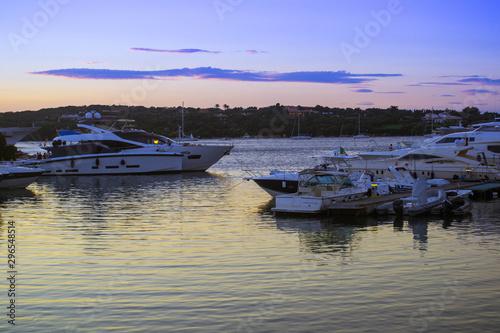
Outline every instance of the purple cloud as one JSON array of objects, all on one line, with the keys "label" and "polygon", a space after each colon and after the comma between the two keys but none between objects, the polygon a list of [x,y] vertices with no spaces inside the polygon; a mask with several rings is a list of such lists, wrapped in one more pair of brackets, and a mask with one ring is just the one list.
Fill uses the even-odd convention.
[{"label": "purple cloud", "polygon": [[131,47],[133,48],[129,48],[129,50],[134,51],[148,52],[165,53],[178,53],[182,54],[201,53],[206,53],[217,54],[222,52],[220,51],[213,51],[198,49],[159,49],[145,48]]},{"label": "purple cloud", "polygon": [[369,82],[382,77],[390,77],[401,76],[401,74],[354,74],[343,71],[310,71],[279,73],[275,72],[259,72],[244,70],[234,70],[206,67],[200,67],[196,68],[188,68],[146,71],[126,70],[95,69],[85,68],[60,69],[32,72],[28,74],[54,76],[75,79],[97,79],[120,80],[151,79],[157,79],[181,77],[192,77],[197,79],[216,80],[249,81],[258,82],[297,82],[318,83],[341,84],[356,84]]},{"label": "purple cloud", "polygon": [[370,102],[360,102],[362,103],[357,103],[357,105],[370,106],[375,105],[374,103]]},{"label": "purple cloud", "polygon": [[479,78],[472,77],[471,78],[463,79],[459,80],[459,82],[466,83],[474,83],[484,85],[500,86],[500,79]]},{"label": "purple cloud", "polygon": [[498,95],[500,94],[496,91],[483,89],[469,89],[462,91],[462,92],[468,95],[473,95],[477,94],[486,93],[494,95]]},{"label": "purple cloud", "polygon": [[445,76],[437,76],[437,78],[479,78],[482,76],[476,75],[449,75]]},{"label": "purple cloud", "polygon": [[406,94],[406,92],[394,91],[390,92],[377,92],[375,93],[382,94]]},{"label": "purple cloud", "polygon": [[365,93],[369,93],[374,91],[370,89],[356,89],[358,90],[354,90],[354,92]]},{"label": "purple cloud", "polygon": [[[421,82],[418,84],[423,85],[442,85],[444,86],[449,85],[453,86],[454,85],[467,85],[466,83],[456,82]],[[460,81],[462,81],[461,79]]]},{"label": "purple cloud", "polygon": [[455,95],[446,94],[442,94],[444,95],[441,95],[441,97],[455,97]]}]

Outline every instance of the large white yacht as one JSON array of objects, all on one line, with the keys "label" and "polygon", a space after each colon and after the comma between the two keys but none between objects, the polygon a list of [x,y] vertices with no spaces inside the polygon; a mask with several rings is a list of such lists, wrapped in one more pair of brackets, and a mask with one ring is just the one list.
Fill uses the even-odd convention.
[{"label": "large white yacht", "polygon": [[[69,131],[60,132],[58,137],[53,140],[51,145],[44,148],[48,153],[40,155],[36,158],[19,161],[18,165],[40,168],[45,170],[44,175],[77,175],[122,174],[163,173],[189,171],[204,171],[230,152],[234,145],[212,145],[180,143],[166,137],[136,129],[129,128],[130,120],[119,120],[109,127],[103,125],[105,121],[87,116],[87,120],[77,125],[81,132]],[[119,122],[125,124],[119,129],[114,128]]]},{"label": "large white yacht", "polygon": [[[421,174],[429,178],[443,178],[449,180],[483,180],[500,179],[500,126],[482,126],[472,131],[453,133],[435,138],[418,148],[414,149],[406,149],[383,152],[379,154],[373,153],[359,154],[359,158],[345,160],[345,166],[341,170],[352,172],[361,171],[370,171],[379,176],[383,176],[389,166],[403,166],[414,173],[414,178]],[[327,163],[338,161],[338,154],[322,155]]]}]

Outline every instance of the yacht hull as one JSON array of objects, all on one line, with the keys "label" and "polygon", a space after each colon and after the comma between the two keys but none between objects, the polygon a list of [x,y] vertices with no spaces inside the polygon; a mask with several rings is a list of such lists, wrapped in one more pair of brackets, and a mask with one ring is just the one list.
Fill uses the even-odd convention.
[{"label": "yacht hull", "polygon": [[37,169],[26,168],[18,167],[0,167],[0,189],[18,189],[26,187],[38,179],[38,177],[42,174],[43,170]]},{"label": "yacht hull", "polygon": [[335,195],[321,196],[320,197],[307,195],[301,195],[300,193],[280,195],[276,196],[276,207],[271,210],[275,212],[290,213],[307,213],[316,214],[324,212],[330,209],[334,209],[336,204],[357,200],[359,200],[366,195],[367,189],[353,189],[344,191]]},{"label": "yacht hull", "polygon": [[[428,178],[440,178],[448,180],[500,180],[500,170],[494,167],[477,164],[447,163],[427,163],[424,161],[412,161],[403,166],[412,172],[414,177],[424,175]],[[377,176],[386,176],[388,166],[395,165],[401,166],[401,161],[371,160],[366,164],[364,160],[360,160],[357,164],[350,161],[348,171],[353,172],[371,171]]]},{"label": "yacht hull", "polygon": [[180,172],[182,169],[183,155],[172,153],[158,152],[156,153],[132,153],[98,154],[82,155],[32,160],[26,160],[19,163],[19,165],[43,169],[46,171],[42,175],[53,176],[84,175],[108,175],[131,174],[144,174],[163,173]]},{"label": "yacht hull", "polygon": [[220,160],[223,156],[228,155],[233,146],[223,145],[218,146],[216,145],[205,145],[188,144],[180,146],[172,146],[166,150],[167,152],[181,154],[183,155],[182,162],[182,167],[180,171],[204,171]]}]

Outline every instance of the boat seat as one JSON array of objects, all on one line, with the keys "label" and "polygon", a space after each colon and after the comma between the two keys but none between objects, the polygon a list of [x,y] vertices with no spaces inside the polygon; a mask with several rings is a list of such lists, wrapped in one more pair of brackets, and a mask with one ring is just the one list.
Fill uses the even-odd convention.
[{"label": "boat seat", "polygon": [[300,187],[299,190],[300,193],[310,193],[312,192],[311,188],[307,187]]}]

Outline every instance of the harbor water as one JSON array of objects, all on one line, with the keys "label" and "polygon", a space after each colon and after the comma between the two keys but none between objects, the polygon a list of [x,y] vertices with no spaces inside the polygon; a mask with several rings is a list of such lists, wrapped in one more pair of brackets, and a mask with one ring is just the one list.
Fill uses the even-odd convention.
[{"label": "harbor water", "polygon": [[[160,175],[43,177],[24,190],[0,192],[0,223],[2,270],[0,304],[3,309],[0,332],[401,332],[498,332],[500,301],[500,206],[497,200],[475,202],[471,215],[446,221],[436,216],[409,218],[395,222],[394,217],[298,216],[273,214],[273,199],[254,183],[241,179],[251,174],[267,174],[272,169],[296,171],[320,163],[315,157],[341,147],[349,153],[395,146],[399,138],[315,138],[311,140],[259,139],[234,140],[235,149],[206,172]],[[27,149],[36,149],[38,144],[20,143]]]}]

